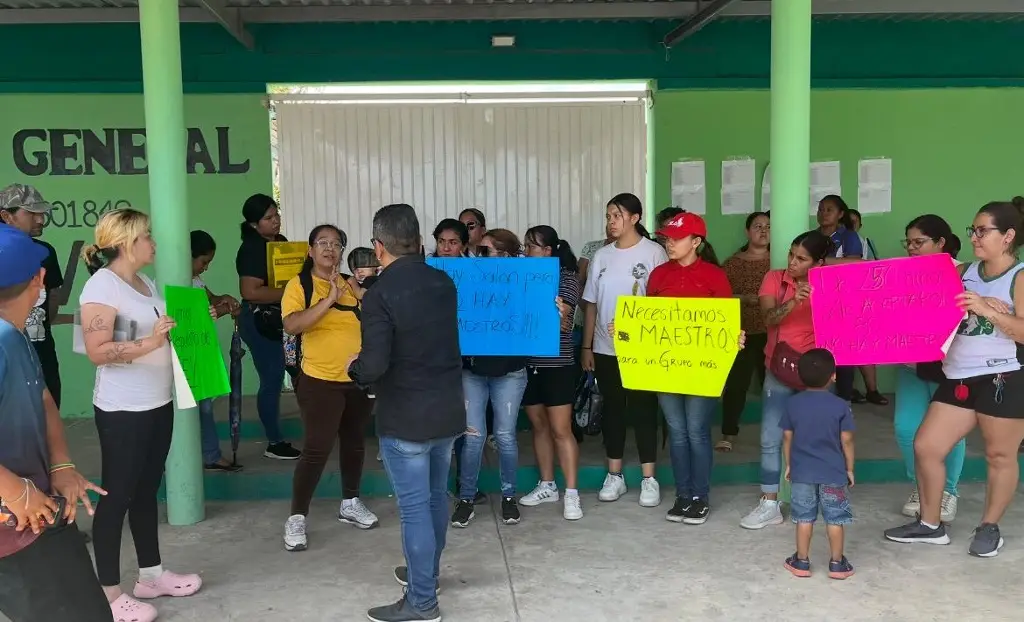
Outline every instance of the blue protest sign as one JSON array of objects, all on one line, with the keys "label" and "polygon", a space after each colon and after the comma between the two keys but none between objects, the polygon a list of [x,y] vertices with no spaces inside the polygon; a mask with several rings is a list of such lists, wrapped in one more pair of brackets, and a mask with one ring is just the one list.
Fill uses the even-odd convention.
[{"label": "blue protest sign", "polygon": [[558,356],[560,320],[555,302],[559,284],[559,264],[556,258],[450,258],[432,257],[427,260],[430,265],[446,272],[456,285],[459,299],[458,318],[461,353],[466,356],[506,355],[515,356]]}]

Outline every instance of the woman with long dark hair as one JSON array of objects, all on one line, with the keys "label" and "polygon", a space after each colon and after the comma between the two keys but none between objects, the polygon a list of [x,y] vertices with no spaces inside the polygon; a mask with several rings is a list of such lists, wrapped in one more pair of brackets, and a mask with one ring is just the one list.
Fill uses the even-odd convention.
[{"label": "woman with long dark hair", "polygon": [[735,296],[741,300],[741,324],[746,336],[746,347],[739,352],[728,376],[722,398],[722,438],[716,445],[715,450],[730,453],[739,431],[739,420],[746,405],[752,377],[757,374],[759,384],[763,385],[765,374],[764,350],[767,342],[767,331],[760,307],[759,291],[765,276],[770,269],[769,241],[770,237],[770,219],[768,213],[756,212],[747,216],[745,227],[747,242],[739,250],[726,260],[723,266]]},{"label": "woman with long dark hair", "polygon": [[[452,527],[466,528],[475,516],[474,504],[478,491],[478,480],[486,432],[486,411],[488,403],[493,405],[494,418],[493,431],[498,453],[502,500],[502,521],[506,524],[516,524],[522,519],[515,496],[517,483],[518,451],[516,428],[521,403],[527,383],[526,358],[514,356],[474,356],[463,358],[463,386],[467,411],[467,429],[462,447],[459,474],[459,498],[451,519]],[[477,249],[481,257],[517,257],[522,254],[518,237],[511,231],[504,229],[493,229],[483,236]]]},{"label": "woman with long dark hair", "polygon": [[478,255],[478,249],[487,231],[485,216],[482,211],[476,208],[466,208],[460,214],[458,220],[464,224],[468,233],[468,240],[465,244],[465,251],[468,256],[474,257]]},{"label": "woman with long dark hair", "polygon": [[[583,515],[577,484],[579,449],[572,427],[575,388],[580,373],[575,359],[571,322],[562,322],[559,355],[552,357],[532,357],[527,362],[528,382],[523,398],[523,403],[532,425],[534,447],[541,479],[534,490],[521,498],[519,503],[528,507],[559,500],[559,495],[554,475],[554,456],[557,451],[566,485],[562,516],[567,520],[579,520]],[[577,276],[577,260],[568,242],[560,238],[555,229],[546,225],[531,227],[524,236],[526,255],[530,257],[558,257],[560,269],[558,297],[570,310],[575,309],[581,294],[582,287]]]},{"label": "woman with long dark hair", "polygon": [[334,225],[325,224],[314,227],[309,236],[309,253],[299,274],[287,283],[282,300],[284,331],[300,339],[297,349],[301,354],[300,373],[295,383],[296,396],[304,426],[303,451],[294,471],[291,514],[286,524],[284,536],[286,551],[306,550],[306,521],[312,496],[337,441],[341,446],[339,457],[342,485],[342,499],[338,515],[340,521],[367,530],[378,525],[378,519],[359,498],[365,451],[365,429],[370,413],[370,401],[365,391],[353,382],[347,372],[348,363],[360,352],[361,344],[360,301],[364,291],[354,277],[340,273],[339,268],[347,242],[347,235]]},{"label": "woman with long dark hair", "polygon": [[984,508],[980,523],[973,533],[969,554],[986,558],[996,556],[1004,543],[998,524],[1016,493],[1019,480],[1018,448],[1024,437],[1024,268],[1017,255],[1024,242],[1024,204],[994,202],[981,207],[967,231],[977,260],[959,267],[965,291],[958,296],[958,304],[968,314],[958,328],[941,365],[946,379],[939,383],[915,439],[915,465],[921,504],[918,520],[884,532],[888,540],[905,543],[949,544],[949,536],[941,518],[942,493],[946,479],[946,458],[956,445],[976,427],[981,428],[988,470]]},{"label": "woman with long dark hair", "polygon": [[285,441],[280,429],[280,397],[285,375],[285,365],[281,331],[281,300],[284,290],[269,282],[267,266],[268,242],[288,241],[280,233],[281,222],[278,205],[269,195],[255,193],[245,201],[242,211],[244,219],[240,226],[242,242],[236,254],[236,266],[242,303],[238,322],[239,332],[250,352],[259,378],[259,389],[257,395],[257,410],[268,440],[265,457],[284,460],[295,460],[301,453]]},{"label": "woman with long dark hair", "polygon": [[639,504],[645,507],[657,507],[661,501],[660,487],[655,477],[657,450],[658,407],[656,393],[623,389],[609,326],[613,322],[618,296],[645,296],[649,276],[656,267],[667,261],[665,250],[650,238],[642,223],[643,211],[641,202],[634,194],[624,193],[613,197],[606,207],[607,231],[616,241],[598,250],[588,270],[588,276],[583,296],[586,305],[581,360],[584,370],[594,372],[604,399],[602,428],[609,471],[599,494],[599,500],[610,502],[620,499],[628,490],[622,473],[627,427],[627,411],[632,420],[643,475]]},{"label": "woman with long dark hair", "polygon": [[[915,486],[901,510],[904,515],[914,519],[921,510],[916,474],[914,451],[914,439],[923,421],[932,397],[941,381],[945,380],[941,361],[897,367],[894,425],[896,440],[904,460],[907,476]],[[952,233],[950,226],[943,218],[933,214],[926,214],[913,219],[905,228],[904,246],[911,257],[941,253],[947,253],[955,263],[961,247],[960,239]],[[958,502],[958,484],[963,468],[966,451],[966,442],[961,438],[945,458],[946,478],[941,505],[941,520],[946,523],[952,522],[956,517]]]},{"label": "woman with long dark hair", "polygon": [[741,527],[748,529],[759,529],[784,522],[777,499],[781,475],[781,451],[783,436],[781,421],[789,398],[800,391],[799,380],[792,377],[795,372],[795,359],[815,346],[815,342],[810,300],[811,288],[808,278],[809,269],[823,265],[833,253],[831,239],[818,230],[803,233],[794,239],[789,251],[787,269],[770,270],[764,278],[759,294],[761,308],[768,331],[765,359],[767,370],[762,392],[761,448],[761,497],[757,506],[741,520]]}]

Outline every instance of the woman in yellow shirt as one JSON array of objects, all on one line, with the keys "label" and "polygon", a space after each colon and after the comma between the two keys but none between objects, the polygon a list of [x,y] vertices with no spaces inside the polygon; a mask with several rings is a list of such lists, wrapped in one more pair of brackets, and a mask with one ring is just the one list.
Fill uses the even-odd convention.
[{"label": "woman in yellow shirt", "polygon": [[282,313],[285,332],[298,338],[300,374],[295,382],[295,391],[304,426],[304,445],[294,473],[291,515],[286,524],[284,539],[286,551],[306,550],[306,517],[313,494],[337,439],[341,443],[340,460],[343,499],[339,511],[338,520],[366,529],[378,526],[378,519],[358,498],[365,452],[365,429],[370,412],[370,401],[365,391],[353,383],[347,373],[347,363],[361,350],[360,301],[364,291],[353,278],[338,272],[347,242],[346,233],[332,225],[318,225],[309,235],[309,253],[301,272],[286,285],[282,300]]}]

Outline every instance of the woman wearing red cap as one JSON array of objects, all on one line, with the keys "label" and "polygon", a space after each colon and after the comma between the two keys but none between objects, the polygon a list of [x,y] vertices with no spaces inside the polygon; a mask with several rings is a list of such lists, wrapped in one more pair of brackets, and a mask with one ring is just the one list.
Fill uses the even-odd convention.
[{"label": "woman wearing red cap", "polygon": [[[658,393],[658,402],[669,426],[670,454],[676,489],[676,502],[666,515],[668,521],[697,525],[705,523],[710,513],[709,497],[713,452],[711,440],[711,421],[718,398],[670,393]],[[684,212],[669,220],[656,234],[664,242],[669,261],[654,269],[648,282],[647,295],[682,298],[732,298],[732,290],[725,272],[719,265],[713,249],[706,239],[707,229],[705,221],[697,214]]]}]

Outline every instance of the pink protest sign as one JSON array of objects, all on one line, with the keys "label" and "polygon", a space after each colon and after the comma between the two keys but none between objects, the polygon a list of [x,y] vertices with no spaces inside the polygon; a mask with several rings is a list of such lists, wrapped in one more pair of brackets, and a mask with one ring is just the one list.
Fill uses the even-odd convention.
[{"label": "pink protest sign", "polygon": [[808,276],[813,291],[810,297],[816,346],[831,351],[839,365],[895,364],[937,361],[944,357],[944,345],[965,315],[956,305],[956,295],[964,291],[959,274],[949,255],[941,253],[932,255],[843,264],[812,269]]}]

